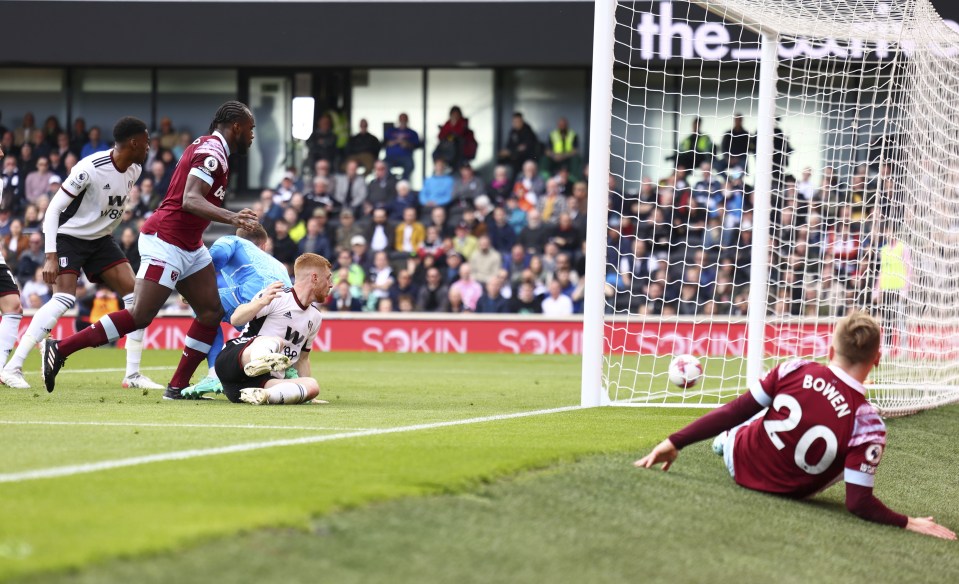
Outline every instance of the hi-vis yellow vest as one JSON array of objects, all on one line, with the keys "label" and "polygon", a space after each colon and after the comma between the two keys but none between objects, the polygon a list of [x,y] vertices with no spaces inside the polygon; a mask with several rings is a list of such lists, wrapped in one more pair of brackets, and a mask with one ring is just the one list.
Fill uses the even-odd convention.
[{"label": "hi-vis yellow vest", "polygon": [[880,257],[879,288],[884,291],[891,290],[901,290],[905,288],[907,283],[907,268],[904,257],[905,245],[899,241],[895,241],[894,243],[885,245],[881,248]]},{"label": "hi-vis yellow vest", "polygon": [[553,152],[559,154],[567,153],[573,150],[573,147],[576,135],[572,130],[567,130],[565,138],[562,135],[558,130],[553,130],[550,134],[550,139]]}]

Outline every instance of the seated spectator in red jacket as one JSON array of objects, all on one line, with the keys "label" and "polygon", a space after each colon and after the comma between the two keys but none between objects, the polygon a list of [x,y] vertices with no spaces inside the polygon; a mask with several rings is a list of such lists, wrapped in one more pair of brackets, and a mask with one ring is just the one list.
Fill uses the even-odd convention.
[{"label": "seated spectator in red jacket", "polygon": [[469,129],[468,120],[463,116],[462,111],[458,106],[452,106],[449,118],[441,128],[438,137],[440,142],[433,154],[433,160],[443,160],[452,168],[456,169],[464,162],[474,159],[476,155],[477,146],[473,132]]}]

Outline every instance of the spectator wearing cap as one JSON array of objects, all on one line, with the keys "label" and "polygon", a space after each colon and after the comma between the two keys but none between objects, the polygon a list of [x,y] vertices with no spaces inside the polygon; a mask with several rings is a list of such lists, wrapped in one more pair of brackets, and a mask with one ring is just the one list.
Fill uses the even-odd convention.
[{"label": "spectator wearing cap", "polygon": [[418,203],[416,195],[412,193],[410,183],[405,180],[401,180],[396,185],[396,196],[388,205],[390,218],[395,221],[401,221],[406,208],[418,208]]},{"label": "spectator wearing cap", "polygon": [[362,238],[363,231],[362,227],[357,224],[352,210],[345,209],[340,212],[339,219],[339,223],[334,240],[334,247],[339,250],[350,250],[353,238],[360,235]]},{"label": "spectator wearing cap", "polygon": [[58,192],[60,188],[62,183],[62,179],[58,175],[54,174],[47,180],[47,191],[43,194],[50,198],[51,198]]},{"label": "spectator wearing cap", "polygon": [[349,138],[344,148],[344,153],[348,161],[352,160],[357,162],[359,166],[363,167],[365,172],[369,173],[373,169],[374,163],[377,159],[382,145],[379,139],[373,135],[368,130],[368,123],[366,119],[359,120],[359,132]]},{"label": "spectator wearing cap", "polygon": [[471,234],[469,225],[465,222],[461,222],[456,225],[455,233],[452,239],[452,243],[454,251],[459,254],[468,261],[476,250],[478,245],[477,238]]},{"label": "spectator wearing cap", "polygon": [[35,202],[38,197],[47,193],[51,178],[55,176],[50,169],[49,164],[49,159],[45,157],[39,157],[36,162],[36,170],[30,173],[26,176],[25,187],[25,197],[27,201],[31,203]]},{"label": "spectator wearing cap", "polygon": [[454,283],[450,285],[450,291],[451,297],[455,292],[461,298],[464,308],[469,311],[475,311],[477,303],[483,293],[483,286],[473,278],[471,269],[469,263],[464,263],[458,268],[459,278]]},{"label": "spectator wearing cap", "polygon": [[355,212],[360,208],[368,196],[367,185],[365,181],[358,171],[359,167],[358,163],[354,160],[350,160],[345,164],[344,172],[334,176],[334,192],[333,197],[343,209],[350,209]]},{"label": "spectator wearing cap", "polygon": [[389,173],[387,165],[384,161],[378,160],[373,164],[373,175],[370,182],[367,187],[367,200],[375,206],[380,206],[389,207],[397,196],[396,179]]},{"label": "spectator wearing cap", "polygon": [[503,266],[502,256],[492,245],[490,239],[486,234],[478,238],[476,251],[469,258],[469,262],[473,276],[479,282],[484,285],[497,275]]},{"label": "spectator wearing cap", "polygon": [[364,272],[368,272],[372,265],[372,255],[369,249],[367,239],[361,235],[356,235],[351,240],[350,251],[353,262],[362,268]]},{"label": "spectator wearing cap", "polygon": [[273,245],[273,256],[279,261],[287,266],[289,272],[292,274],[292,267],[294,263],[299,255],[299,250],[297,244],[289,237],[289,224],[283,219],[278,219],[274,225],[274,229],[275,235]]},{"label": "spectator wearing cap", "polygon": [[391,223],[385,208],[375,208],[372,215],[372,220],[364,235],[372,252],[377,253],[381,251],[391,251],[396,249],[396,245],[395,241],[397,233],[395,224]]},{"label": "spectator wearing cap", "polygon": [[417,214],[416,209],[410,207],[404,210],[403,221],[396,227],[395,238],[395,251],[400,252],[405,255],[418,255],[424,244],[426,237],[426,229],[417,219]]},{"label": "spectator wearing cap", "polygon": [[451,203],[454,184],[454,178],[448,173],[446,164],[443,160],[439,159],[434,161],[434,173],[424,181],[423,187],[419,195],[420,205],[425,208],[442,207],[446,207]]}]

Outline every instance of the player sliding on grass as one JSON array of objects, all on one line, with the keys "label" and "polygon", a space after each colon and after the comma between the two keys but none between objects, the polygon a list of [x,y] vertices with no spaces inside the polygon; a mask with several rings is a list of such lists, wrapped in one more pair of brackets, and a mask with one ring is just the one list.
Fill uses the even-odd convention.
[{"label": "player sliding on grass", "polygon": [[[35,344],[45,339],[55,327],[60,317],[76,303],[75,291],[81,268],[91,281],[104,283],[121,296],[126,307],[133,307],[134,273],[127,258],[111,235],[121,219],[130,189],[139,178],[148,154],[150,137],[145,123],[135,117],[123,117],[116,123],[113,130],[115,148],[88,156],[78,163],[51,201],[43,222],[46,258],[43,268],[43,280],[54,287],[54,295],[36,313],[13,356],[0,372],[0,382],[15,388],[30,388],[22,373],[23,363]],[[128,333],[126,347],[127,364],[122,386],[126,388],[163,389],[139,371],[143,346],[144,328]]]},{"label": "player sliding on grass", "polygon": [[[250,301],[261,291],[274,282],[280,282],[286,287],[292,286],[286,266],[263,250],[268,241],[268,236],[262,226],[258,225],[251,231],[238,229],[236,235],[224,236],[215,241],[210,249],[219,288],[219,294],[224,313],[223,321],[229,323],[237,307]],[[181,393],[184,397],[195,398],[208,393],[219,393],[223,390],[215,369],[215,362],[223,347],[223,327],[219,327],[207,359],[209,370],[208,375],[197,384],[183,389]]]},{"label": "player sliding on grass", "polygon": [[[253,300],[236,308],[231,321],[234,326],[245,326],[241,336],[228,342],[216,360],[216,370],[223,387],[223,393],[234,403],[244,402],[257,405],[270,404],[296,404],[313,400],[319,393],[319,384],[310,374],[309,353],[321,323],[321,313],[312,303],[324,303],[332,288],[332,270],[330,262],[321,256],[309,253],[299,256],[294,265],[294,286],[285,288],[280,282],[275,282],[256,295]],[[299,376],[283,380],[284,372],[290,365],[294,366]]]},{"label": "player sliding on grass", "polygon": [[866,400],[864,382],[880,358],[881,330],[874,318],[862,313],[856,313],[838,322],[829,352],[829,366],[799,360],[782,363],[737,399],[704,416],[657,445],[652,452],[635,463],[636,467],[651,468],[660,462],[665,472],[676,459],[681,448],[716,435],[712,449],[723,456],[728,470],[738,484],[747,488],[797,499],[813,496],[842,478],[846,484],[846,508],[865,520],[897,526],[919,533],[952,540],[956,539],[955,533],[933,521],[933,517],[913,518],[892,511],[873,495],[875,473],[886,445],[886,428],[876,409]]},{"label": "player sliding on grass", "polygon": [[254,139],[254,118],[247,105],[231,100],[218,108],[210,127],[210,134],[197,139],[187,148],[177,164],[165,197],[158,208],[143,225],[138,242],[142,262],[136,278],[134,307],[106,315],[86,329],[61,341],[46,339],[43,344],[41,371],[47,391],[54,391],[56,376],[70,354],[85,348],[100,346],[150,324],[174,288],[184,297],[196,313],[196,317],[188,330],[182,357],[164,395],[164,399],[182,399],[180,391],[189,384],[190,378],[211,348],[223,314],[211,257],[202,240],[203,233],[212,221],[230,224],[238,228],[253,229],[258,225],[255,213],[247,208],[237,213],[222,208],[229,177],[229,157],[233,154],[246,154]]}]

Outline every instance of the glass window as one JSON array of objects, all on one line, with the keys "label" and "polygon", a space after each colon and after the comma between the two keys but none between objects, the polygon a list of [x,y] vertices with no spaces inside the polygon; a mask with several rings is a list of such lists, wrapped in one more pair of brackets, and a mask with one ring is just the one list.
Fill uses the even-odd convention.
[{"label": "glass window", "polygon": [[[287,160],[288,147],[292,144],[291,127],[292,91],[289,77],[251,77],[249,81],[249,106],[256,120],[255,139],[248,155],[247,177],[248,181],[247,186],[251,189],[274,188],[278,186],[282,178]],[[209,113],[211,119],[215,110]]]},{"label": "glass window", "polygon": [[152,82],[150,69],[80,69],[76,71],[74,86],[73,117],[84,117],[88,129],[94,126],[100,127],[103,139],[109,142],[115,122],[122,116],[134,116],[148,123],[151,118]]},{"label": "glass window", "polygon": [[64,91],[64,71],[60,69],[34,69],[2,68],[0,72],[0,104],[2,104],[2,116],[0,124],[12,130],[20,126],[25,113],[30,112],[34,114],[36,127],[41,127],[48,116],[53,115],[57,117],[62,127],[66,127],[66,101]]},{"label": "glass window", "polygon": [[193,138],[205,134],[216,110],[226,101],[236,99],[238,87],[237,70],[221,69],[186,70],[180,69],[158,69],[157,74],[157,125],[163,117],[169,117],[176,132],[188,132]]},{"label": "glass window", "polygon": [[[360,119],[366,119],[370,132],[382,141],[387,128],[395,124],[400,113],[406,113],[409,118],[409,127],[420,134],[422,140],[424,129],[423,107],[424,103],[423,86],[423,71],[419,69],[372,69],[368,70],[354,70],[352,88],[352,122],[351,135],[358,131]],[[412,188],[418,190],[422,185],[422,177],[423,163],[422,150],[416,150],[414,154],[414,169],[410,177]],[[385,148],[380,157],[385,156]]]},{"label": "glass window", "polygon": [[[477,154],[471,164],[486,176],[491,175],[491,168],[494,161],[494,82],[492,69],[437,69],[428,71],[427,117],[425,134],[426,150],[428,161],[432,160],[431,154],[437,145],[439,129],[448,120],[451,106],[459,106],[473,131],[478,145]],[[432,162],[430,166],[428,173],[432,173]]]}]

